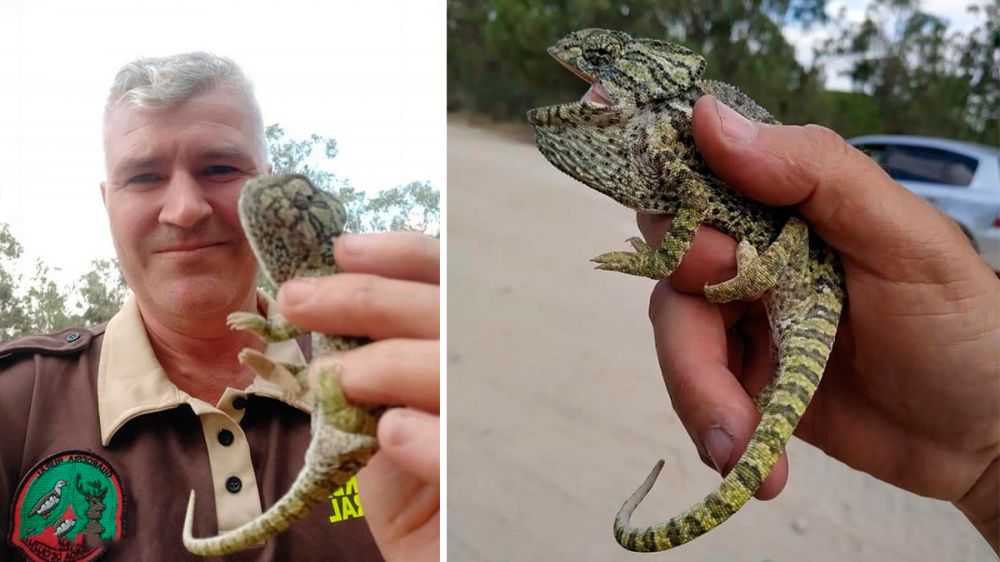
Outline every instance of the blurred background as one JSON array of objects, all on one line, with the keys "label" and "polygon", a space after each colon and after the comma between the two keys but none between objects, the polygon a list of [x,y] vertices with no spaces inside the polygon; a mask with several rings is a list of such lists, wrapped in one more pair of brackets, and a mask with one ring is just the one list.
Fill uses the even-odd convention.
[{"label": "blurred background", "polygon": [[[667,461],[659,481],[633,518],[636,523],[656,523],[681,511],[718,485],[719,475],[702,464],[691,441],[672,410],[656,362],[646,309],[653,281],[593,271],[588,259],[605,251],[625,249],[624,239],[637,234],[634,214],[560,173],[538,154],[523,115],[529,108],[579,99],[588,86],[549,58],[544,49],[571,30],[599,26],[677,42],[706,56],[708,77],[736,84],[786,124],[820,123],[865,148],[893,177],[955,219],[993,269],[1000,269],[1000,120],[1000,3],[956,0],[816,0],[600,1],[448,0],[448,405],[449,559],[464,561],[509,560],[635,560],[610,536],[613,515],[659,457]],[[727,523],[677,551],[659,556],[676,560],[953,561],[996,560],[985,542],[950,504],[909,494],[852,470],[795,439],[789,446],[790,478],[782,495],[767,503],[753,501]]]}]

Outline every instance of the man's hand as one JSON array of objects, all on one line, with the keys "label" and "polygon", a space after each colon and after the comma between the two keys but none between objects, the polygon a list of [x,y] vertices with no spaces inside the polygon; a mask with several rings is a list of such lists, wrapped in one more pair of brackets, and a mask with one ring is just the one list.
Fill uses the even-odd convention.
[{"label": "man's hand", "polygon": [[[1000,478],[1000,283],[952,221],[887,176],[875,163],[824,127],[771,126],[751,123],[709,96],[695,105],[693,127],[697,146],[715,173],[735,189],[770,206],[796,206],[817,233],[840,252],[846,275],[848,302],[832,355],[816,394],[795,434],[856,469],[912,492],[954,502],[997,551],[1000,534],[998,495]],[[706,462],[723,472],[730,470],[746,446],[760,418],[750,398],[767,383],[773,371],[767,320],[760,301],[713,305],[703,299],[704,284],[724,281],[735,274],[735,241],[716,231],[703,227],[675,275],[655,288],[649,308],[661,367],[673,405]],[[760,499],[771,499],[783,489],[789,469],[784,454],[757,494]],[[659,245],[669,221],[641,214],[638,222],[649,245]]]},{"label": "man's hand", "polygon": [[346,397],[354,403],[405,405],[385,412],[378,426],[379,452],[359,474],[359,488],[368,524],[384,557],[390,561],[400,560],[435,561],[439,559],[439,380],[440,376],[439,307],[439,241],[413,232],[364,235],[344,235],[335,243],[335,261],[345,271],[329,277],[291,280],[279,290],[278,305],[288,320],[306,329],[335,334],[371,337],[373,343],[319,361],[333,361],[341,365],[341,381]]}]

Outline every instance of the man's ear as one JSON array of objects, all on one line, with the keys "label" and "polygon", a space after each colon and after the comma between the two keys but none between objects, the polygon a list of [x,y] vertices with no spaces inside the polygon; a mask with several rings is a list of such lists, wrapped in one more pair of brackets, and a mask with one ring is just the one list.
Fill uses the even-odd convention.
[{"label": "man's ear", "polygon": [[106,186],[106,182],[102,181],[101,183],[100,181],[100,189],[103,205],[104,203],[105,208],[107,208],[107,199]]}]

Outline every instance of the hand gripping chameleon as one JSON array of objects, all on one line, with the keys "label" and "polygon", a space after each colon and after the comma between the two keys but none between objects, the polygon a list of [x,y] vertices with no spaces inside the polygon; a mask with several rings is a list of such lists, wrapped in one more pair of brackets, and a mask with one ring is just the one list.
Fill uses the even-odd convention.
[{"label": "hand gripping chameleon", "polygon": [[713,175],[697,150],[691,132],[692,105],[703,94],[711,94],[751,120],[777,125],[777,119],[730,84],[702,79],[705,60],[685,47],[653,39],[634,39],[620,31],[586,29],[569,34],[548,50],[555,59],[592,85],[581,101],[531,110],[528,115],[541,153],[557,168],[629,208],[646,213],[673,215],[672,223],[659,248],[648,247],[639,237],[629,240],[635,252],[609,252],[594,259],[599,268],[662,280],[673,273],[689,248],[698,227],[704,223],[738,240],[736,277],[704,288],[709,301],[720,303],[762,295],[768,315],[777,364],[775,377],[754,400],[762,418],[744,454],[715,491],[686,511],[662,523],[646,527],[630,525],[631,514],[650,489],[663,465],[662,459],[620,509],[614,523],[614,536],[624,548],[635,551],[660,551],[688,542],[725,521],[751,498],[772,469],[813,396],[830,354],[846,295],[839,258],[791,209],[765,206],[735,192]]},{"label": "hand gripping chameleon", "polygon": [[[191,492],[183,530],[183,542],[187,549],[196,555],[222,555],[251,547],[286,529],[295,521],[304,517],[313,504],[323,501],[361,469],[378,448],[375,431],[383,407],[363,408],[347,404],[339,385],[339,373],[326,369],[319,373],[311,422],[311,440],[305,455],[305,464],[288,492],[259,517],[237,528],[212,538],[194,538],[192,534],[195,494]],[[345,211],[340,201],[317,188],[303,175],[261,176],[247,181],[239,198],[238,211],[243,228],[263,272],[275,286],[295,277],[330,275],[339,271],[333,260],[333,245],[345,222]],[[257,314],[238,312],[230,315],[226,321],[232,328],[251,331],[266,341],[282,341],[301,335],[299,329],[280,317],[267,319]],[[240,361],[250,366],[258,375],[271,380],[282,378],[305,386],[308,366],[274,363],[256,350],[246,349],[239,354]],[[311,333],[313,354],[348,349],[367,343],[365,338],[343,337]]]}]

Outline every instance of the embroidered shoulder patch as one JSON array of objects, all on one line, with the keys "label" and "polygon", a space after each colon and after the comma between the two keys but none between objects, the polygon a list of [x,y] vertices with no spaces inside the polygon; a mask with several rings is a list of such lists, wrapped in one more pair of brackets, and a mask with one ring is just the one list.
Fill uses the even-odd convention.
[{"label": "embroidered shoulder patch", "polygon": [[84,562],[94,560],[104,552],[106,543],[121,539],[124,517],[124,491],[119,476],[108,463],[93,453],[82,451],[65,451],[51,456],[36,465],[21,481],[11,508],[10,542],[22,551],[28,560],[34,562]]}]

